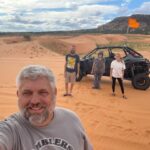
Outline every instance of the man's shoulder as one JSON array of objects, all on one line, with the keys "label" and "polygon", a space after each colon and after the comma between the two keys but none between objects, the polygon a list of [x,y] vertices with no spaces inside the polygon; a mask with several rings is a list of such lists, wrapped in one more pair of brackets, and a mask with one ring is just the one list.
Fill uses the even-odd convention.
[{"label": "man's shoulder", "polygon": [[69,53],[65,55],[66,58],[71,57],[71,54]]},{"label": "man's shoulder", "polygon": [[69,54],[71,53],[67,54],[66,55],[67,58],[68,56],[71,57],[79,57],[79,55],[75,53],[76,54]]},{"label": "man's shoulder", "polygon": [[78,115],[73,111],[69,109],[61,107],[56,107],[56,109],[55,109],[57,113],[58,113],[64,116],[65,117],[74,118],[79,119]]},{"label": "man's shoulder", "polygon": [[69,109],[61,107],[56,107],[56,111],[59,112],[67,114],[71,114],[74,115],[77,114],[73,111]]},{"label": "man's shoulder", "polygon": [[19,113],[15,113],[11,115],[6,118],[4,118],[4,119],[0,121],[0,125],[8,125],[12,126],[18,119],[19,117]]},{"label": "man's shoulder", "polygon": [[75,56],[79,58],[79,55],[78,54],[74,54],[77,55]]},{"label": "man's shoulder", "polygon": [[56,107],[55,112],[56,110],[57,118],[59,118],[59,120],[67,122],[69,124],[77,127],[78,126],[82,126],[82,125],[81,121],[79,117],[74,111],[64,108],[60,107]]},{"label": "man's shoulder", "polygon": [[65,55],[66,57],[70,55],[69,53]]}]

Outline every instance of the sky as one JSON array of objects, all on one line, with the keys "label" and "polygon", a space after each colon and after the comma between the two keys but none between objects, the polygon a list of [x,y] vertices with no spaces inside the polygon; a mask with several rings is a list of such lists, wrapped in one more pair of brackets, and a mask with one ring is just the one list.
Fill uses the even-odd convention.
[{"label": "sky", "polygon": [[88,29],[95,28],[112,20],[117,17],[125,16],[129,16],[133,14],[150,14],[150,0],[0,0],[0,32],[34,32],[57,31],[64,31],[73,30]]}]

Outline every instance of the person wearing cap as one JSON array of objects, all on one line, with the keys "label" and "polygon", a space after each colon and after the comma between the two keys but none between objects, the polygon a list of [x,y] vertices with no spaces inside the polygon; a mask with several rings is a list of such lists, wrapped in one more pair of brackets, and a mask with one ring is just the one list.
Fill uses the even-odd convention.
[{"label": "person wearing cap", "polygon": [[65,60],[64,72],[65,82],[65,88],[66,92],[65,92],[64,96],[72,96],[72,93],[75,81],[76,81],[76,77],[79,77],[80,65],[80,59],[78,54],[76,54],[76,47],[73,45],[70,50],[70,53],[66,55]]},{"label": "person wearing cap", "polygon": [[100,89],[101,87],[101,78],[104,72],[105,68],[105,64],[103,56],[103,52],[102,51],[98,53],[98,57],[94,60],[91,73],[92,74],[94,75],[93,88],[96,89]]},{"label": "person wearing cap", "polygon": [[0,150],[93,150],[85,131],[78,116],[73,112],[71,110],[60,107],[56,107],[56,99],[57,91],[56,87],[55,78],[51,70],[44,66],[38,65],[30,65],[23,68],[19,73],[16,80],[17,89],[18,105],[20,111],[11,115],[4,120],[0,122]]}]

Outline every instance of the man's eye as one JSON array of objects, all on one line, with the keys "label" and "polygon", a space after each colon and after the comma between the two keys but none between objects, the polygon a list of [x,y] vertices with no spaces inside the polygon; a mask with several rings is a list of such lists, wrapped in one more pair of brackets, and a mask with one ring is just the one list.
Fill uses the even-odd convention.
[{"label": "man's eye", "polygon": [[42,91],[38,93],[43,96],[47,96],[48,94],[48,92],[46,91]]},{"label": "man's eye", "polygon": [[28,96],[32,94],[31,92],[23,92],[24,97],[25,96]]}]

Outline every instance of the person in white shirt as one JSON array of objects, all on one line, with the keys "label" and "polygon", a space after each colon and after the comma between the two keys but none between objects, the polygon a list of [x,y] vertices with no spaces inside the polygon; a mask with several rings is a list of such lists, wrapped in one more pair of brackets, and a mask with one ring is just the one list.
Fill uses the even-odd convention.
[{"label": "person in white shirt", "polygon": [[127,99],[125,98],[127,98],[124,93],[125,93],[124,90],[123,80],[124,74],[124,70],[126,69],[124,61],[122,59],[120,54],[118,52],[115,56],[115,60],[112,61],[111,66],[110,72],[110,76],[112,79],[112,93],[113,91],[112,95],[115,96],[115,91],[116,79],[118,80],[121,90],[123,98]]}]

